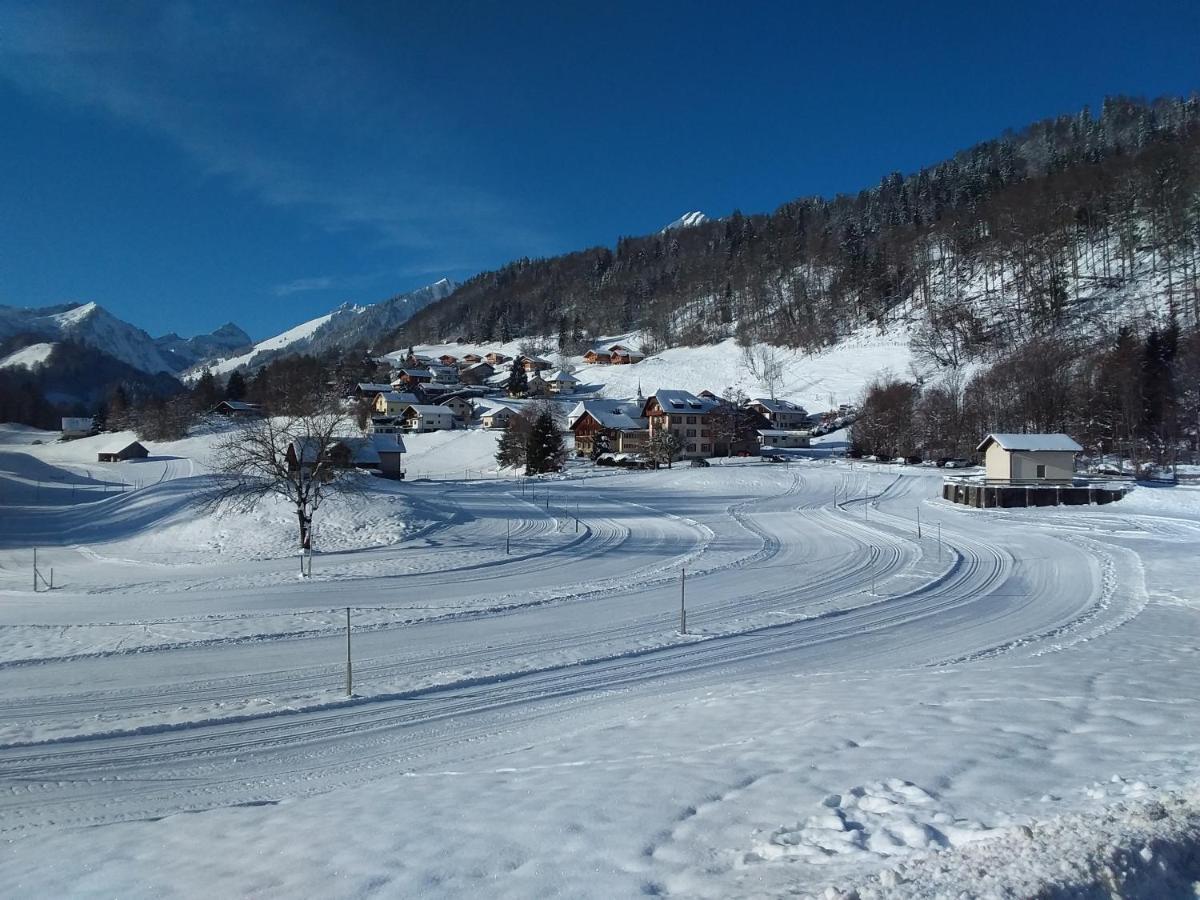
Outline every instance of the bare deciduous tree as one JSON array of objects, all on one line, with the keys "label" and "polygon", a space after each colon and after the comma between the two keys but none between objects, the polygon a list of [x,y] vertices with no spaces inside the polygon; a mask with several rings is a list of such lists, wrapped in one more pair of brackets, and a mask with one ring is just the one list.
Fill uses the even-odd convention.
[{"label": "bare deciduous tree", "polygon": [[271,496],[281,497],[294,507],[298,521],[300,546],[311,550],[313,517],[325,499],[331,495],[355,492],[362,488],[366,475],[353,467],[354,442],[363,438],[346,438],[351,422],[342,411],[331,409],[295,417],[267,417],[250,421],[233,430],[215,445],[216,471],[222,476],[210,500],[214,506],[246,511],[254,508]]}]

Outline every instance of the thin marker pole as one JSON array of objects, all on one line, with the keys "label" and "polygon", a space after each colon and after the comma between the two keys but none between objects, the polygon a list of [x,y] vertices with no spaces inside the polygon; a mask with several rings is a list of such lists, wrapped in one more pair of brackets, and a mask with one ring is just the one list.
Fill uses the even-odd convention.
[{"label": "thin marker pole", "polygon": [[937,534],[939,554],[939,563],[942,559],[942,546],[941,529],[941,525],[940,520],[937,524]]},{"label": "thin marker pole", "polygon": [[920,518],[920,509],[919,505],[916,509],[917,537],[920,539],[922,535],[921,523]]},{"label": "thin marker pole", "polygon": [[510,519],[506,519],[506,555],[510,555],[511,520]]},{"label": "thin marker pole", "polygon": [[351,608],[346,606],[346,694],[348,697],[352,696],[352,669],[351,646]]},{"label": "thin marker pole", "polygon": [[687,634],[685,597],[686,587],[686,569],[681,569],[680,592],[680,634]]},{"label": "thin marker pole", "polygon": [[38,590],[38,578],[37,555],[37,548],[33,547],[33,587],[35,594]]}]

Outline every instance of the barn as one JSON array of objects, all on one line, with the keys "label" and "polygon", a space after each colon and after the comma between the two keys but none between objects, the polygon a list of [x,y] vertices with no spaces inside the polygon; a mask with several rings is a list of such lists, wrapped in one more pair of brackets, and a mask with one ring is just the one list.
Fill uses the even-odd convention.
[{"label": "barn", "polygon": [[115,445],[98,453],[98,462],[118,462],[133,459],[143,459],[149,456],[149,450],[137,440],[123,444]]}]

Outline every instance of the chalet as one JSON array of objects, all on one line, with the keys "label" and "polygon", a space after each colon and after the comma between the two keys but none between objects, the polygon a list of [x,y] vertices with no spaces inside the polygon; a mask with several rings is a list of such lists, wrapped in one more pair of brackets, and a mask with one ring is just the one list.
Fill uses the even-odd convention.
[{"label": "chalet", "polygon": [[403,462],[403,455],[406,451],[403,441],[399,434],[389,434],[379,433],[371,437],[372,444],[379,461],[378,466],[379,473],[385,477],[403,479],[404,475]]},{"label": "chalet", "polygon": [[498,429],[507,428],[509,422],[513,416],[517,414],[515,410],[509,407],[503,406],[496,406],[488,409],[483,412],[481,419],[484,428],[489,429]]},{"label": "chalet", "polygon": [[98,453],[98,462],[117,462],[135,459],[143,459],[149,456],[149,450],[137,440],[120,444],[114,445],[105,450]]},{"label": "chalet", "polygon": [[62,438],[68,440],[88,436],[95,432],[95,423],[93,417],[61,417],[61,426]]},{"label": "chalet", "polygon": [[976,453],[984,453],[986,478],[990,482],[1006,482],[1012,484],[1051,484],[1070,485],[1073,480],[1075,455],[1082,450],[1081,446],[1066,434],[989,434],[976,449]]},{"label": "chalet", "polygon": [[571,374],[561,369],[546,376],[545,381],[548,386],[551,393],[560,394],[569,393],[573,393],[580,381]]},{"label": "chalet", "polygon": [[789,401],[770,398],[752,398],[746,406],[765,417],[773,429],[780,430],[794,430],[808,425],[809,417],[807,411],[801,406]]},{"label": "chalet", "polygon": [[437,362],[434,358],[426,355],[414,354],[412,358],[416,364],[413,368],[422,367],[427,367]]},{"label": "chalet", "polygon": [[761,448],[806,448],[810,446],[810,435],[808,431],[778,429],[758,429],[757,433]]},{"label": "chalet", "polygon": [[668,431],[678,438],[680,445],[680,458],[706,457],[718,452],[714,432],[714,416],[720,405],[717,401],[699,397],[687,391],[679,390],[659,390],[646,399],[642,414],[648,421],[650,439],[660,431]]},{"label": "chalet", "polygon": [[456,367],[459,361],[458,358],[450,354],[444,354],[438,357],[438,362],[441,366]]},{"label": "chalet", "polygon": [[459,374],[459,379],[463,384],[476,385],[483,385],[487,380],[495,375],[495,368],[490,364],[486,362],[477,362],[462,369]]},{"label": "chalet", "polygon": [[433,374],[428,368],[408,368],[400,370],[396,380],[393,381],[393,386],[396,386],[397,382],[405,386],[410,387],[420,384],[425,384],[433,381]]},{"label": "chalet", "polygon": [[551,369],[553,365],[549,360],[536,356],[523,356],[518,358],[515,364],[519,364],[523,366],[526,372],[531,373],[546,371]]},{"label": "chalet", "polygon": [[511,359],[507,355],[495,351],[491,351],[484,356],[484,361],[494,366],[508,361]]},{"label": "chalet", "polygon": [[362,398],[372,398],[381,392],[385,392],[391,390],[391,384],[383,383],[361,382],[356,384],[351,395]]},{"label": "chalet", "polygon": [[442,430],[452,430],[455,426],[453,409],[445,406],[418,404],[409,404],[402,413],[405,430],[414,433],[421,433]]},{"label": "chalet", "polygon": [[484,361],[480,355],[473,353],[467,353],[461,359],[461,365],[468,366],[478,364]]},{"label": "chalet", "polygon": [[404,420],[398,416],[387,416],[375,415],[368,421],[366,430],[368,434],[397,434],[403,432],[404,428]]},{"label": "chalet", "polygon": [[547,396],[551,390],[550,385],[543,379],[539,373],[534,372],[528,379],[525,391],[525,396],[534,398]]},{"label": "chalet", "polygon": [[616,365],[632,364],[644,360],[645,356],[640,350],[631,347],[627,345],[617,344],[607,348],[610,355],[610,363]]},{"label": "chalet", "polygon": [[475,407],[471,400],[460,394],[453,394],[437,400],[435,405],[441,406],[451,410],[455,419],[461,424],[468,424],[473,417]]},{"label": "chalet", "polygon": [[644,450],[649,438],[648,421],[642,414],[642,405],[634,401],[586,400],[576,405],[568,417],[569,427],[575,437],[575,447],[577,455],[584,456],[590,455],[601,437],[606,443],[605,452],[622,453],[636,453]]},{"label": "chalet", "polygon": [[223,400],[214,407],[212,411],[215,414],[235,418],[248,418],[261,416],[261,410],[259,404],[236,400]]},{"label": "chalet", "polygon": [[591,349],[586,352],[583,357],[583,361],[588,364],[611,364],[611,353],[601,350]]},{"label": "chalet", "polygon": [[396,416],[401,414],[406,406],[418,402],[417,396],[409,392],[399,392],[389,389],[376,395],[373,405],[373,409],[376,414],[383,416]]},{"label": "chalet", "polygon": [[432,383],[455,385],[459,384],[459,373],[457,368],[453,366],[437,365],[430,367],[431,379]]},{"label": "chalet", "polygon": [[294,472],[301,468],[310,469],[318,464],[319,457],[324,456],[324,460],[329,466],[339,468],[357,468],[377,471],[380,467],[380,456],[375,447],[375,440],[373,436],[364,437],[343,437],[334,439],[325,445],[322,454],[322,441],[315,437],[300,437],[293,440],[289,445],[286,452],[286,459],[289,470]]}]

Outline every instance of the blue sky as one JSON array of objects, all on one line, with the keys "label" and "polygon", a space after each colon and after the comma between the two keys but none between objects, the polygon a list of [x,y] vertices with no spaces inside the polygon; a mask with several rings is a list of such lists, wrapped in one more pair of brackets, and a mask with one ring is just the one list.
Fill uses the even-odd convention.
[{"label": "blue sky", "polygon": [[176,2],[59,4],[0,1],[0,303],[24,307],[92,299],[154,334],[172,330],[188,335],[234,320],[260,339],[348,300],[368,303],[446,276],[461,278],[521,256],[544,256],[655,230],[684,212],[768,211],[796,196],[856,191],[894,170],[911,171],[1007,128],[1099,103],[1105,94],[1184,94],[1200,89],[1200,3],[877,3],[358,3],[344,4]]}]

